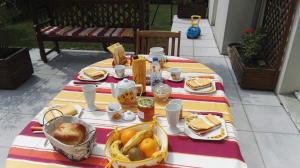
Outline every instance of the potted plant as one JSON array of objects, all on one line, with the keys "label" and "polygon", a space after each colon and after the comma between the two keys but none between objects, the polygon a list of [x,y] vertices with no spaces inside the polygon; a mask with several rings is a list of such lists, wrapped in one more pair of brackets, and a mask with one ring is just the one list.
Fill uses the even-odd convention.
[{"label": "potted plant", "polygon": [[178,18],[191,18],[192,15],[199,15],[203,18],[207,18],[207,12],[208,4],[208,0],[180,0],[178,4],[178,8],[177,13]]},{"label": "potted plant", "polygon": [[10,18],[11,14],[14,11],[11,11],[6,8],[7,6],[6,1],[2,0],[0,0],[0,89],[15,89],[31,76],[33,72],[33,69],[28,49],[26,48],[13,47],[9,47],[9,35],[7,35],[7,31],[5,29],[5,25],[11,20],[7,19]]},{"label": "potted plant", "polygon": [[266,39],[266,34],[263,29],[259,28],[255,31],[250,28],[246,28],[244,32],[241,43],[233,43],[228,46],[228,52],[234,72],[237,78],[239,84],[242,88],[246,89],[269,90],[274,90],[277,80],[278,70],[272,67],[272,65],[264,54],[263,49]]}]

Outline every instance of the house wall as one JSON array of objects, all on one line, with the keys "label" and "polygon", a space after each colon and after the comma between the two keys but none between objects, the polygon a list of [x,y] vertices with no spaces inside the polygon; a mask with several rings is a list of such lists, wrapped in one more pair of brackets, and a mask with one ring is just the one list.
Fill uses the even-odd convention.
[{"label": "house wall", "polygon": [[295,15],[292,27],[290,33],[287,46],[286,45],[286,50],[282,67],[277,86],[276,88],[276,92],[280,94],[290,93],[300,89],[300,74],[299,76],[300,70],[300,4],[298,1],[297,9],[295,13]]},{"label": "house wall", "polygon": [[241,39],[243,30],[248,27],[250,27],[252,22],[253,16],[255,9],[256,0],[219,0],[217,7],[217,11],[215,23],[214,33],[220,53],[224,54],[228,54],[227,53],[226,49],[228,44],[235,42],[239,42]]},{"label": "house wall", "polygon": [[209,6],[208,15],[208,19],[210,23],[211,26],[214,26],[215,24],[216,16],[217,12],[218,2],[220,0],[209,0]]}]

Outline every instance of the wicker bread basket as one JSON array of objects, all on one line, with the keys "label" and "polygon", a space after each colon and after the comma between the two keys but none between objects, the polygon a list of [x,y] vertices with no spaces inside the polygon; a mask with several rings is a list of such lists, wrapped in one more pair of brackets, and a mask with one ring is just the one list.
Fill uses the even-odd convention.
[{"label": "wicker bread basket", "polygon": [[[55,150],[61,153],[67,157],[69,159],[73,161],[79,161],[81,160],[89,157],[95,145],[95,139],[96,131],[94,127],[90,125],[76,117],[68,116],[61,116],[50,121],[44,125],[43,130],[46,137],[50,142]],[[82,143],[78,145],[67,145],[59,141],[52,136],[51,135],[54,129],[58,127],[61,123],[77,123],[81,124],[86,128],[87,136],[83,143]]]},{"label": "wicker bread basket", "polygon": [[[152,122],[146,122],[128,127],[125,128],[120,130],[116,129],[108,135],[108,139],[105,146],[105,154],[109,161],[110,161],[106,167],[106,168],[111,167],[117,168],[120,167],[133,168],[147,166],[153,166],[158,164],[162,162],[167,158],[168,144],[168,139],[167,135],[165,131],[159,124],[156,120]],[[148,128],[152,127],[153,133],[159,140],[159,144],[160,148],[157,155],[151,157],[143,160],[137,161],[125,161],[114,158],[111,156],[109,148],[112,143],[116,140],[117,135],[119,135],[123,131],[127,129],[131,129],[136,131],[140,131],[148,129]]]}]

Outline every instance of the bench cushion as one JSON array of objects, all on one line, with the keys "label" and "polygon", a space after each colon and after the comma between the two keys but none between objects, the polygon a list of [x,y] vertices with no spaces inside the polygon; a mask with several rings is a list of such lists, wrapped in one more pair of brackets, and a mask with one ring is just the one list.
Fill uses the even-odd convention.
[{"label": "bench cushion", "polygon": [[88,28],[72,27],[68,26],[64,27],[60,26],[49,26],[41,29],[41,34],[44,36],[53,36],[76,37],[102,37],[111,37],[130,38],[134,38],[134,29],[130,28],[114,28],[94,27]]}]

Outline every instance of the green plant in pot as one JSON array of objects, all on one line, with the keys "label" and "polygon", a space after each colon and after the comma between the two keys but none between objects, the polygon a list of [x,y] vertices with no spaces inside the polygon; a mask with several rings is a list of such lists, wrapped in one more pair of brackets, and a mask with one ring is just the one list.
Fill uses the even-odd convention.
[{"label": "green plant in pot", "polygon": [[249,67],[265,67],[266,65],[265,61],[265,57],[262,53],[263,45],[265,41],[266,35],[263,29],[262,28],[258,28],[255,32],[252,28],[248,28],[244,30],[244,33],[242,38],[240,52],[241,52],[240,55],[244,64]]}]

